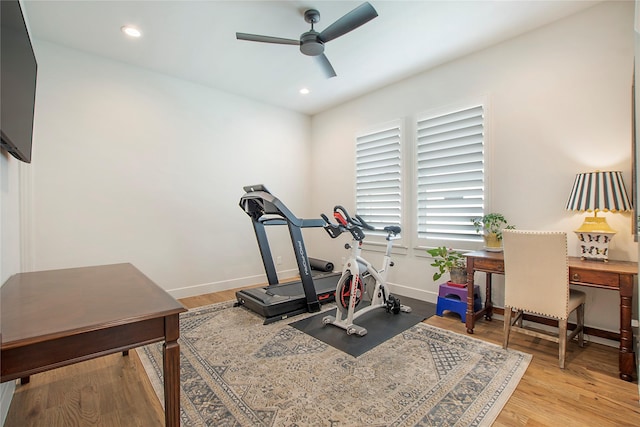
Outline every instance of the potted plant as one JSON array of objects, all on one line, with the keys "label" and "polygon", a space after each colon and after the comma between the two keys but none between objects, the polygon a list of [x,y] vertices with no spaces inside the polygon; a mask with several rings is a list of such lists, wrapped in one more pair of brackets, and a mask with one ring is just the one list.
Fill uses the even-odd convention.
[{"label": "potted plant", "polygon": [[438,268],[438,271],[434,273],[433,278],[434,282],[438,280],[447,272],[449,272],[451,285],[452,284],[466,285],[467,280],[466,263],[466,259],[462,253],[446,247],[443,246],[427,250],[434,260],[431,266]]},{"label": "potted plant", "polygon": [[483,216],[484,217],[475,218],[471,220],[476,229],[476,233],[480,234],[481,230],[485,241],[485,248],[488,250],[501,250],[502,246],[502,230],[507,229],[513,229],[516,227],[508,224],[508,222],[502,214],[496,213],[490,213]]}]

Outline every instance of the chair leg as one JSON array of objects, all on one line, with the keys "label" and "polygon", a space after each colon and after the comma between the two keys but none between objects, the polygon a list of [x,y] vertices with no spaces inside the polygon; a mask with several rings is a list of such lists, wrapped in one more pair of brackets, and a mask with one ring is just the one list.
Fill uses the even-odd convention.
[{"label": "chair leg", "polygon": [[505,307],[504,310],[504,315],[503,344],[503,348],[507,350],[511,326],[511,322],[512,312],[511,307]]},{"label": "chair leg", "polygon": [[581,328],[578,334],[578,342],[580,347],[584,347],[584,314],[585,306],[586,305],[582,304],[578,307],[577,312],[577,327]]},{"label": "chair leg", "polygon": [[525,327],[524,326],[523,322],[524,318],[524,312],[522,311],[517,311],[516,314],[516,316],[519,316],[517,326],[519,326],[521,328]]},{"label": "chair leg", "polygon": [[567,319],[559,320],[559,365],[561,369],[565,369],[565,359],[567,340]]}]

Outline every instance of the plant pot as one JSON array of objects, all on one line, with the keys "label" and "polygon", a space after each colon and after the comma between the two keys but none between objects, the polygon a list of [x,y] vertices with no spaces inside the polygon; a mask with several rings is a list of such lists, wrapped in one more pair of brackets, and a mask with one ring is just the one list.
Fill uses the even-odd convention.
[{"label": "plant pot", "polygon": [[496,233],[491,233],[483,235],[483,236],[485,243],[485,248],[490,251],[498,251],[502,250],[502,240],[497,237]]},{"label": "plant pot", "polygon": [[457,284],[462,284],[466,285],[467,281],[467,273],[466,268],[452,268],[450,271],[450,278],[452,283]]}]

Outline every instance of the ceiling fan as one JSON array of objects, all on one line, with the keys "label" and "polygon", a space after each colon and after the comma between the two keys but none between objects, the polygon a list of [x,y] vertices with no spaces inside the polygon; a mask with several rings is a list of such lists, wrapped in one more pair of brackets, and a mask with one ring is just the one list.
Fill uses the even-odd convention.
[{"label": "ceiling fan", "polygon": [[379,15],[370,3],[365,2],[340,18],[320,33],[314,30],[314,25],[320,21],[320,14],[316,9],[305,10],[304,15],[305,21],[311,24],[311,29],[301,35],[299,40],[268,36],[236,32],[236,39],[241,40],[278,44],[295,45],[299,45],[301,52],[306,55],[315,57],[328,78],[335,77],[336,73],[328,59],[324,53],[324,44],[353,30],[373,19]]}]

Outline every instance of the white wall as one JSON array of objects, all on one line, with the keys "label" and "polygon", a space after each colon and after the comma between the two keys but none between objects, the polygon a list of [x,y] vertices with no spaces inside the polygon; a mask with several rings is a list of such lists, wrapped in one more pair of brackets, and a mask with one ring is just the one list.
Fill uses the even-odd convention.
[{"label": "white wall", "polygon": [[[31,182],[31,209],[32,237],[26,241],[33,271],[123,262],[131,262],[162,287],[177,297],[197,294],[264,281],[264,274],[249,217],[237,206],[245,185],[264,183],[299,216],[305,216],[310,197],[306,190],[308,181],[310,120],[308,116],[276,108],[170,77],[36,40],[35,48],[39,66]],[[283,255],[282,269],[295,268],[286,230],[274,232],[274,254]]]},{"label": "white wall", "polygon": [[[487,211],[501,212],[519,229],[551,229],[568,231],[571,253],[577,256],[577,239],[571,231],[579,227],[585,215],[565,211],[564,207],[576,173],[594,170],[622,170],[629,190],[631,186],[631,107],[630,100],[633,66],[633,2],[607,2],[576,15],[477,53],[449,63],[315,116],[312,120],[312,175],[313,205],[316,211],[330,211],[336,203],[354,209],[354,138],[357,133],[378,124],[396,119],[405,119],[407,135],[403,143],[413,144],[411,124],[418,113],[482,97],[487,103],[488,191],[491,197]],[[436,302],[438,284],[431,280],[433,270],[423,248],[416,248],[409,235],[405,235],[406,250],[395,257],[390,279],[402,293]],[[589,325],[618,332],[618,295],[614,292],[589,289],[585,320]],[[611,259],[637,260],[637,249],[631,235],[630,214],[606,214],[610,225],[619,232],[611,244]],[[340,265],[340,243],[325,237],[312,241],[318,256],[330,259]],[[503,306],[503,279],[499,276],[494,279],[494,304]],[[374,260],[380,260],[380,254],[371,254]],[[410,173],[404,181],[410,184]],[[476,280],[484,280],[479,273]]]}]

